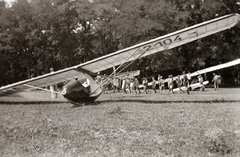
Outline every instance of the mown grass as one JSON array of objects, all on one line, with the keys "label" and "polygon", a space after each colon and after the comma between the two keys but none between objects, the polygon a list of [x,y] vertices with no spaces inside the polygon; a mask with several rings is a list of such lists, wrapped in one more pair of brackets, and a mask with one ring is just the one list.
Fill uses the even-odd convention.
[{"label": "mown grass", "polygon": [[[0,105],[1,114],[0,117],[0,152],[1,156],[240,156],[240,106],[238,102],[232,103],[213,103],[210,101],[206,103],[193,102],[187,103],[182,102],[178,103],[152,103],[150,100],[148,103],[138,102],[107,102],[103,101],[115,95],[104,95],[96,105],[92,105],[80,107],[74,107],[68,103],[53,104],[49,103],[35,104],[21,104],[13,103],[13,105],[5,104]],[[175,95],[174,101],[178,96],[180,100],[183,95]],[[126,95],[127,99],[133,98]],[[199,93],[200,98],[203,95]],[[213,100],[213,96],[209,95]],[[118,96],[123,98],[123,95]]]}]

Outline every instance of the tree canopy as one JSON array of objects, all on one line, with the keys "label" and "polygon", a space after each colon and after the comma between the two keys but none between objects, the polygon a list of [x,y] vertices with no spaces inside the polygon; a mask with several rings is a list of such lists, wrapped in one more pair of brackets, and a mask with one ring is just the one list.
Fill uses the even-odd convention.
[{"label": "tree canopy", "polygon": [[[97,1],[91,0],[18,0],[10,6],[3,0],[0,0],[0,67],[1,73],[0,77],[1,85],[7,84],[44,74],[49,72],[49,68],[52,67],[57,70],[85,62],[87,61],[145,41],[208,20],[231,13],[240,13],[240,0],[151,0],[101,0]],[[138,60],[126,70],[135,70],[140,68],[142,74],[146,76],[162,73],[178,72],[184,69],[193,71],[232,60],[240,57],[240,36],[239,25],[233,28],[176,48],[152,55]],[[239,65],[235,70],[231,71],[232,75],[239,69]]]}]

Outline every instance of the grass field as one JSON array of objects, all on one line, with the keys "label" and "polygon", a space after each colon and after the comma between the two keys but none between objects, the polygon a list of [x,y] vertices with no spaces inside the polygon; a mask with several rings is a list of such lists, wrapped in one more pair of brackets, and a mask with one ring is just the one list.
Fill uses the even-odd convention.
[{"label": "grass field", "polygon": [[94,104],[80,107],[74,107],[62,98],[51,100],[49,93],[36,91],[34,92],[0,98],[0,108],[1,112],[0,119],[0,152],[1,156],[92,156],[177,156],[240,156],[240,88],[226,89],[228,88],[217,91],[208,88],[205,92],[195,91],[189,95],[185,94],[143,94],[132,96],[127,94],[119,93],[101,95]]}]

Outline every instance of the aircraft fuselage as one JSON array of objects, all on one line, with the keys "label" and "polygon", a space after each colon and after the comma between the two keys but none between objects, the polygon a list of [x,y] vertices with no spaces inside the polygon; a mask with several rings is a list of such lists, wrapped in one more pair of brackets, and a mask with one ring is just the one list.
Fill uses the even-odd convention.
[{"label": "aircraft fuselage", "polygon": [[[87,102],[91,102],[95,100],[100,96],[101,92],[101,90],[96,83],[92,77],[85,73],[85,77],[84,79],[80,78],[73,80],[65,85],[62,92],[64,98],[65,98],[70,102],[74,104],[79,104]],[[92,93],[93,92],[95,93]]]}]

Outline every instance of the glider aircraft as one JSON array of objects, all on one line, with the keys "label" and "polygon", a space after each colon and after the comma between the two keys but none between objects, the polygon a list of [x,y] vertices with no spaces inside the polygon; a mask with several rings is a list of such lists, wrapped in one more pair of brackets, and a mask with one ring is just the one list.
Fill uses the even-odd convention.
[{"label": "glider aircraft", "polygon": [[[91,76],[91,74],[95,73],[117,66],[116,71],[126,63],[130,64],[136,60],[141,57],[147,56],[161,51],[166,50],[188,43],[213,34],[229,29],[237,24],[240,20],[240,14],[230,14],[200,23],[172,33],[152,39],[148,41],[123,49],[101,57],[92,60],[84,63],[61,70],[50,73],[15,83],[1,87],[0,90],[0,96],[22,91],[30,91],[36,89],[44,89],[41,87],[44,87],[66,81],[69,81],[63,88],[62,92],[58,92],[71,103],[78,104],[83,102],[92,101],[98,98],[102,92],[101,87],[103,83],[97,84]],[[82,80],[87,79],[89,84],[83,84]],[[109,77],[114,74],[113,72]]]}]

